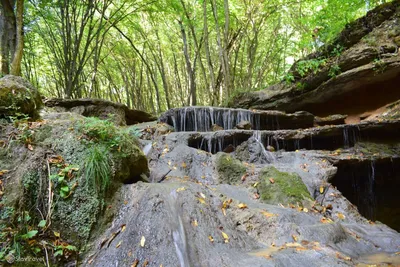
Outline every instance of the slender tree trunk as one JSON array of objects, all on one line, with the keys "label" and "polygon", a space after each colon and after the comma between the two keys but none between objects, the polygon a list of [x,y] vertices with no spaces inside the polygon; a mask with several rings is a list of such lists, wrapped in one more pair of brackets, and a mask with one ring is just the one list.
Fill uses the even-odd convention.
[{"label": "slender tree trunk", "polygon": [[20,76],[21,74],[21,64],[22,60],[24,43],[23,34],[23,12],[24,0],[17,0],[16,7],[16,44],[12,62],[11,67],[11,74],[14,75]]},{"label": "slender tree trunk", "polygon": [[188,99],[191,100],[188,104],[191,105],[196,105],[197,103],[196,87],[195,80],[194,70],[191,63],[188,50],[187,38],[186,33],[181,20],[180,19],[179,24],[181,29],[181,33],[183,44],[183,50],[186,64],[186,68],[188,76],[189,86],[189,95]]},{"label": "slender tree trunk", "polygon": [[210,83],[212,95],[213,95],[211,101],[211,105],[216,105],[218,101],[218,91],[216,87],[213,64],[211,60],[209,44],[208,26],[207,19],[207,1],[205,0],[203,2],[203,14],[204,26],[203,31],[204,33],[205,51],[207,63],[208,68],[210,76]]}]

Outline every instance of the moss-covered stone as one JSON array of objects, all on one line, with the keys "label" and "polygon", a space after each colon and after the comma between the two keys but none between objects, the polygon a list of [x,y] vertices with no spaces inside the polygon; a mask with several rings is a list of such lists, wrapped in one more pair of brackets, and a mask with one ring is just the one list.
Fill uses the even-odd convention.
[{"label": "moss-covered stone", "polygon": [[311,199],[311,196],[302,180],[298,174],[292,173],[288,173],[279,171],[274,167],[270,166],[263,169],[262,170],[259,177],[260,181],[259,188],[261,199],[267,203],[272,204],[278,204],[280,203],[284,205],[291,203],[292,204],[300,203],[306,199]]},{"label": "moss-covered stone", "polygon": [[219,153],[217,154],[216,163],[216,167],[218,174],[219,182],[222,184],[233,184],[238,183],[241,179],[241,178],[246,172],[246,167],[240,161],[225,153]]},{"label": "moss-covered stone", "polygon": [[13,75],[8,75],[0,79],[0,112],[6,116],[14,116],[19,117],[23,115],[26,115],[34,119],[38,118],[38,110],[42,104],[41,98],[37,90],[31,85],[20,77],[12,76]]},{"label": "moss-covered stone", "polygon": [[[51,216],[51,226],[45,231],[50,233],[54,231],[59,232],[62,240],[79,248],[83,249],[89,239],[93,229],[104,227],[98,224],[100,218],[108,204],[112,199],[115,191],[119,188],[122,182],[135,182],[141,174],[148,172],[147,160],[138,146],[137,141],[124,130],[107,121],[95,120],[75,115],[41,123],[35,123],[29,124],[30,140],[33,150],[29,150],[24,142],[18,139],[14,140],[14,145],[8,144],[8,153],[0,154],[0,162],[8,162],[7,169],[12,170],[7,176],[3,201],[0,207],[0,214],[6,209],[13,208],[17,217],[21,212],[28,211],[32,218],[28,227],[37,228],[38,222],[47,216],[49,199],[48,185],[51,178],[52,180]],[[94,149],[102,152],[105,162],[109,183],[105,192],[99,193],[96,186],[90,186],[90,179],[86,170],[88,157]],[[17,133],[17,137],[24,134],[28,127],[12,128],[12,133]],[[47,159],[59,157],[63,160],[53,163]],[[62,187],[68,187],[69,193],[62,195]],[[45,234],[38,239],[49,237]],[[82,125],[89,127],[83,130]],[[58,178],[63,172],[62,179]]]}]

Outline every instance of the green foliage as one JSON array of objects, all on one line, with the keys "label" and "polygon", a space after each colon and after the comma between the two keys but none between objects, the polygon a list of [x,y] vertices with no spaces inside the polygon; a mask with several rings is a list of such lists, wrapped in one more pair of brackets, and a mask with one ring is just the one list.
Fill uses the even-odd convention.
[{"label": "green foliage", "polygon": [[335,63],[336,64],[332,64],[330,67],[328,74],[329,77],[334,78],[341,73],[341,69],[339,65]]},{"label": "green foliage", "polygon": [[344,49],[345,48],[341,45],[339,44],[338,43],[330,53],[332,57],[337,57],[335,58],[339,57],[342,53]]},{"label": "green foliage", "polygon": [[304,90],[306,88],[306,84],[302,82],[297,82],[296,84],[296,88],[300,90]]},{"label": "green foliage", "polygon": [[320,58],[317,59],[303,60],[302,60],[298,62],[296,66],[296,70],[299,74],[302,78],[310,73],[316,74],[320,69],[326,65],[326,59]]},{"label": "green foliage", "polygon": [[386,62],[382,59],[379,58],[375,59],[374,58],[373,65],[374,66],[373,69],[374,71],[379,74],[384,72],[386,70],[387,66]]},{"label": "green foliage", "polygon": [[109,120],[103,120],[93,117],[89,117],[77,123],[77,131],[83,134],[83,140],[89,141],[89,145],[100,144],[104,145],[108,148],[113,151],[117,151],[122,154],[125,154],[131,152],[125,149],[129,147],[128,144],[137,144],[137,139],[131,135],[132,131],[132,128],[125,129],[121,129],[117,127]]},{"label": "green foliage", "polygon": [[88,154],[85,163],[85,171],[86,183],[89,188],[93,189],[97,192],[99,196],[104,196],[109,185],[110,184],[111,168],[109,161],[109,156],[108,151],[104,148],[97,146],[93,146],[88,150]]},{"label": "green foliage", "polygon": [[[101,1],[89,6],[87,1],[60,1],[51,5],[40,1],[27,1],[25,17],[29,24],[25,33],[24,74],[35,84],[41,81],[43,93],[47,96],[97,97],[125,103],[131,107],[157,113],[170,107],[187,105],[190,85],[190,72],[195,78],[197,105],[221,105],[235,94],[235,90],[246,92],[273,84],[286,73],[292,62],[313,52],[321,46],[333,40],[346,24],[360,17],[383,1],[377,0],[324,0],[302,1],[280,0],[229,1],[229,26],[226,33],[222,30],[228,25],[225,16],[224,5],[217,1],[215,17],[210,0],[204,2],[207,10],[203,10],[203,1],[182,1],[162,0],[144,4],[139,1],[129,3],[118,1],[108,5]],[[91,25],[83,25],[85,10],[104,10],[110,21],[102,19],[98,11],[92,13],[96,16]],[[193,70],[188,71],[188,65],[182,51],[182,38],[181,29],[186,33],[189,59]],[[64,78],[53,73],[74,73],[70,93]],[[220,43],[230,45],[221,48],[227,52],[227,60],[221,58],[217,34],[221,37]],[[66,20],[72,24],[71,17],[78,31],[68,31]],[[228,65],[230,73],[227,77],[222,70],[223,62]],[[302,68],[304,72],[315,70],[313,65]],[[80,35],[88,37],[78,43],[74,41]],[[294,83],[293,77],[285,76],[286,83]],[[336,56],[341,53],[339,49],[331,52]],[[176,21],[178,17],[182,24],[182,29]],[[118,30],[114,27],[118,21]],[[225,83],[225,77],[230,83]]]},{"label": "green foliage", "polygon": [[286,84],[290,85],[291,84],[295,81],[295,78],[293,74],[289,72],[283,77],[283,79],[286,83]]}]

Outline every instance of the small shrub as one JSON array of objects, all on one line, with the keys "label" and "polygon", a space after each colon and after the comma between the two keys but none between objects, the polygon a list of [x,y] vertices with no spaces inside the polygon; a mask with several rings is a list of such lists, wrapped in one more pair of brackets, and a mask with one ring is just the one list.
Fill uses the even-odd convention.
[{"label": "small shrub", "polygon": [[286,84],[290,85],[291,84],[295,81],[295,78],[293,74],[291,73],[287,73],[283,78],[283,79],[286,83]]},{"label": "small shrub", "polygon": [[387,66],[386,65],[385,61],[381,59],[378,58],[374,60],[373,63],[374,66],[373,69],[376,73],[383,73],[386,69]]},{"label": "small shrub", "polygon": [[298,62],[296,69],[300,76],[303,77],[310,73],[316,74],[320,69],[322,67],[326,65],[326,59],[312,59],[308,60],[303,60]]},{"label": "small shrub", "polygon": [[332,78],[334,78],[341,73],[341,70],[339,65],[338,64],[334,64],[330,67],[329,71],[328,76]]}]

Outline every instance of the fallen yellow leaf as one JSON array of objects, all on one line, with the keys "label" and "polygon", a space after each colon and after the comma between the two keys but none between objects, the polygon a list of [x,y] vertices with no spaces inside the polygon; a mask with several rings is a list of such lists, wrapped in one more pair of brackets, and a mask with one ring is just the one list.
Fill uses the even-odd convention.
[{"label": "fallen yellow leaf", "polygon": [[298,243],[287,243],[284,245],[288,248],[293,248],[300,247],[302,246]]},{"label": "fallen yellow leaf", "polygon": [[132,267],[137,267],[139,263],[139,261],[140,260],[136,259],[135,260],[131,266]]},{"label": "fallen yellow leaf", "polygon": [[212,242],[213,244],[214,240],[213,237],[211,235],[209,236],[208,237],[211,243]]},{"label": "fallen yellow leaf", "polygon": [[332,220],[328,218],[324,217],[323,216],[320,220],[320,222],[325,224],[328,223],[332,223]]},{"label": "fallen yellow leaf", "polygon": [[176,192],[180,192],[185,190],[185,187],[181,187],[177,189]]},{"label": "fallen yellow leaf", "polygon": [[276,214],[270,213],[266,211],[261,211],[262,214],[268,218],[270,217],[277,216]]},{"label": "fallen yellow leaf", "polygon": [[227,243],[229,242],[229,237],[225,232],[221,231],[221,233],[224,239],[224,242]]},{"label": "fallen yellow leaf", "polygon": [[200,203],[205,204],[206,204],[206,202],[204,198],[196,198],[198,199]]},{"label": "fallen yellow leaf", "polygon": [[239,203],[241,204],[238,204],[238,208],[243,209],[247,208],[247,205],[243,203]]},{"label": "fallen yellow leaf", "polygon": [[337,216],[339,219],[344,220],[345,219],[345,215],[341,213],[338,213]]},{"label": "fallen yellow leaf", "polygon": [[145,238],[143,235],[140,242],[141,247],[144,247],[145,245]]},{"label": "fallen yellow leaf", "polygon": [[122,242],[122,240],[117,243],[116,248],[119,248],[121,246]]},{"label": "fallen yellow leaf", "polygon": [[324,187],[322,186],[321,185],[319,190],[321,194],[324,192]]},{"label": "fallen yellow leaf", "polygon": [[198,224],[197,220],[193,220],[192,223],[193,226],[197,227],[198,225]]}]

